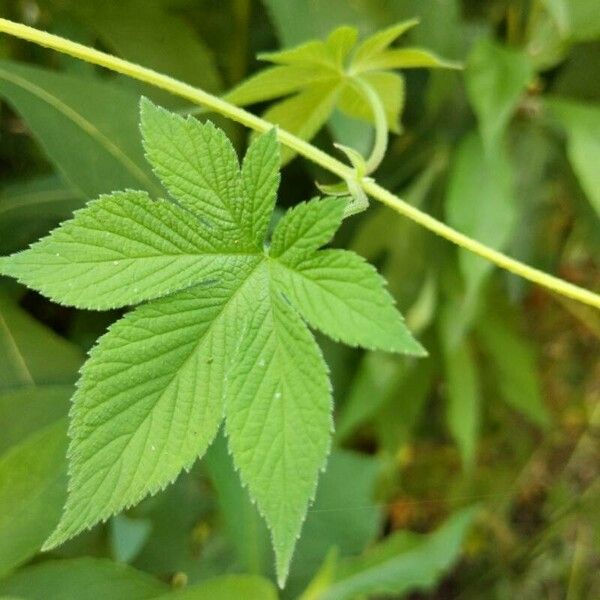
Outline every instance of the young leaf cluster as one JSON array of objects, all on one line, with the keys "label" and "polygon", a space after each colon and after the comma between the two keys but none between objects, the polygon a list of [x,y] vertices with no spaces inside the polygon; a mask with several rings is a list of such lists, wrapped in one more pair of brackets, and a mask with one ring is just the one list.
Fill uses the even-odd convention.
[{"label": "young leaf cluster", "polygon": [[[378,125],[378,113],[383,113],[384,124],[391,132],[400,132],[399,118],[404,104],[404,79],[393,70],[412,68],[458,68],[455,63],[441,59],[431,52],[420,48],[392,48],[395,40],[419,22],[413,19],[396,24],[369,37],[357,45],[358,31],[355,27],[343,26],[334,29],[325,40],[313,40],[292,48],[276,52],[264,53],[258,57],[275,64],[246,80],[227,94],[224,98],[240,107],[270,100],[278,100],[263,113],[263,118],[304,139],[311,139],[327,121],[336,107],[349,117],[356,118]],[[292,158],[293,153],[286,149],[283,155],[284,162]]]},{"label": "young leaf cluster", "polygon": [[266,238],[277,194],[280,160],[275,130],[254,139],[240,167],[234,150],[224,133],[212,124],[182,118],[143,99],[141,106],[141,127],[146,156],[171,198],[153,200],[144,192],[128,190],[98,197],[30,249],[1,259],[0,270],[61,304],[98,310],[142,304],[113,325],[94,348],[82,369],[70,414],[69,493],[63,517],[44,547],[49,549],[165,487],[205,452],[223,423],[236,468],[272,532],[279,582],[285,581],[293,549],[330,446],[332,400],[327,366],[307,324],[335,339],[354,346],[418,355],[425,353],[410,334],[376,270],[354,253],[336,249],[320,250],[340,226],[347,198],[312,199],[288,211],[276,226],[269,245]]}]

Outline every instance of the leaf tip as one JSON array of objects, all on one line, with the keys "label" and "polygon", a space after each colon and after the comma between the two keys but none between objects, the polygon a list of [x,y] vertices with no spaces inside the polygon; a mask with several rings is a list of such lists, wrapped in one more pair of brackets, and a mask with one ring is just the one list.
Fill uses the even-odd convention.
[{"label": "leaf tip", "polygon": [[295,547],[295,543],[291,544],[291,548],[289,544],[284,547],[274,547],[276,559],[276,564],[275,565],[277,584],[280,589],[284,589],[288,578],[290,564],[292,559],[292,555]]},{"label": "leaf tip", "polygon": [[60,527],[62,520],[59,523],[42,545],[40,549],[41,552],[47,552],[52,550],[61,545],[67,539],[62,532]]},{"label": "leaf tip", "polygon": [[425,358],[429,357],[429,353],[425,347],[423,346],[415,339],[414,342],[414,351],[411,352],[412,355],[419,358]]}]

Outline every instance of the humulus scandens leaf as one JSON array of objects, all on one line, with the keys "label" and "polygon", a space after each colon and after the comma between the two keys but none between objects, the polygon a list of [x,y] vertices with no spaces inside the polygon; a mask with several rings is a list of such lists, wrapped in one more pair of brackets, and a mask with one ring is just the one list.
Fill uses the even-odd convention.
[{"label": "humulus scandens leaf", "polygon": [[102,309],[146,302],[115,323],[96,345],[83,368],[71,411],[69,459],[69,494],[62,520],[45,544],[47,550],[165,487],[204,453],[224,421],[234,462],[272,533],[279,583],[284,584],[295,544],[329,450],[332,421],[332,399],[327,367],[307,323],[336,339],[365,347],[422,355],[424,350],[411,336],[376,270],[355,254],[341,250],[318,250],[332,238],[342,220],[345,198],[314,199],[289,210],[276,227],[270,248],[265,238],[275,202],[279,178],[279,151],[274,130],[253,140],[241,167],[227,137],[212,124],[174,115],[144,100],[141,107],[141,128],[148,159],[173,199],[152,200],[145,192],[123,191],[93,201],[29,250],[1,259],[0,269],[59,302],[86,308]]}]

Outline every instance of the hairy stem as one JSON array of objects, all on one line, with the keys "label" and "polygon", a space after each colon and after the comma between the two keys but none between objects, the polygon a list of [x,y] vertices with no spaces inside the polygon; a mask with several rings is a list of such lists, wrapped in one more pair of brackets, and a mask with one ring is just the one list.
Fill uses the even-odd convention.
[{"label": "hairy stem", "polygon": [[[270,130],[274,125],[247,111],[202,90],[155,71],[55,35],[4,19],[0,17],[0,31],[128,76],[165,90],[190,101],[208,108],[259,132]],[[490,261],[498,266],[559,294],[600,309],[600,295],[528,266],[459,232],[412,206],[371,180],[364,179],[359,182],[365,192],[394,210],[442,237]],[[354,174],[353,169],[307,142],[279,128],[277,135],[280,142],[310,160],[345,180],[352,178]]]}]

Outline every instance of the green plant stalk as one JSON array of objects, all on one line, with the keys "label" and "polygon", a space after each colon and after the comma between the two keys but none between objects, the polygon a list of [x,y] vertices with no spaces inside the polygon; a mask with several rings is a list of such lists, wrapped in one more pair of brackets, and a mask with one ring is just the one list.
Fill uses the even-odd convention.
[{"label": "green plant stalk", "polygon": [[350,80],[363,96],[371,108],[375,124],[375,135],[374,144],[370,155],[366,161],[366,174],[368,175],[374,172],[381,163],[387,150],[388,140],[388,129],[387,120],[384,108],[381,101],[370,84],[359,77],[355,77]]},{"label": "green plant stalk", "polygon": [[[210,109],[259,132],[269,131],[274,125],[247,111],[202,90],[155,71],[52,34],[5,19],[0,18],[0,31],[125,75],[169,92]],[[489,247],[457,231],[407,203],[370,179],[362,179],[359,183],[367,194],[420,225],[453,243],[509,271],[556,293],[600,309],[600,295],[538,270]],[[356,177],[353,169],[307,142],[279,128],[276,135],[281,143],[344,180]]]}]

